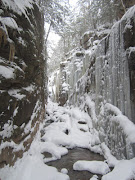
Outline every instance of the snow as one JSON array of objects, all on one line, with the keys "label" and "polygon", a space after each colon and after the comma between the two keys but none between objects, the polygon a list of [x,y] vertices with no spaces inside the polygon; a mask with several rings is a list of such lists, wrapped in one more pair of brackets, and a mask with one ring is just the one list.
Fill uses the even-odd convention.
[{"label": "snow", "polygon": [[105,143],[101,143],[101,148],[102,150],[107,163],[108,163],[109,167],[113,167],[120,162],[111,154],[110,150],[106,145]]},{"label": "snow", "polygon": [[[46,152],[47,152],[51,153],[53,157],[56,157],[51,159],[60,159],[61,157],[62,156],[68,153],[68,150],[66,148],[58,146],[53,143],[49,142],[45,142],[40,145],[44,144],[43,145],[43,149],[42,147],[41,153]],[[51,158],[46,158],[45,157],[44,162],[48,162],[48,159],[50,162]]]},{"label": "snow", "polygon": [[69,91],[69,84],[68,84],[64,82],[62,85],[62,91],[64,92]]},{"label": "snow", "polygon": [[109,166],[104,162],[100,161],[87,161],[79,160],[81,161],[77,161],[75,164],[74,162],[73,169],[76,170],[80,171],[85,170],[91,172],[91,173],[104,175],[109,172],[110,172]]},{"label": "snow", "polygon": [[8,79],[14,79],[14,69],[10,67],[7,67],[0,65],[0,75],[5,78]]},{"label": "snow", "polygon": [[[73,108],[72,106],[71,110],[69,107],[60,107],[55,103],[51,104],[51,102],[49,102],[50,106],[47,107],[47,113],[49,113],[54,112],[53,117],[51,113],[51,118],[49,115],[49,119],[54,120],[54,122],[52,124],[45,128],[45,135],[41,138],[46,142],[51,142],[57,145],[61,145],[65,146],[69,148],[73,148],[77,147],[88,148],[89,150],[91,142],[92,142],[93,146],[94,146],[98,140],[99,143],[99,139],[98,136],[95,131],[93,131],[92,123],[91,119],[88,114],[78,108]],[[79,124],[78,122],[81,121],[86,122],[87,126],[83,124]],[[67,129],[68,131],[68,135],[64,132],[66,132]],[[85,131],[84,133],[82,130],[83,128]],[[54,135],[55,133],[55,137]]]},{"label": "snow", "polygon": [[8,180],[19,180],[17,179],[24,180],[46,180],[57,180],[55,179],[64,180],[69,180],[69,179],[68,175],[61,173],[58,172],[56,168],[45,165],[41,159],[33,155],[33,156],[29,154],[26,153],[23,158],[16,163],[14,167],[15,168],[11,167],[12,168],[6,167],[6,168],[1,170],[0,173],[0,175],[1,179]]},{"label": "snow", "polygon": [[[34,127],[32,127],[32,122],[35,117],[37,117],[38,113],[38,111],[39,113],[41,109],[41,105],[39,100],[37,100],[37,101],[34,108],[33,112],[29,121],[26,125],[24,129],[24,133],[27,134],[30,132],[33,132],[34,131]],[[36,123],[38,123],[37,121]],[[36,124],[35,125],[36,127]]]},{"label": "snow", "polygon": [[[118,161],[115,157],[112,156],[110,151],[108,147],[104,143],[100,144],[97,132],[92,125],[92,120],[88,114],[76,107],[71,107],[67,106],[63,107],[57,105],[57,103],[53,103],[49,100],[46,108],[47,112],[46,118],[42,124],[40,124],[39,130],[32,143],[28,152],[25,152],[22,159],[18,159],[13,167],[6,166],[0,169],[0,178],[6,180],[19,180],[17,179],[26,180],[44,180],[42,179],[51,180],[69,180],[68,171],[65,167],[61,168],[61,172],[58,172],[56,168],[48,166],[44,163],[51,161],[59,159],[64,155],[68,153],[68,148],[72,148],[79,147],[86,148],[95,152],[103,153],[106,159],[105,162],[99,161],[86,161],[80,160],[73,164],[73,169],[80,171],[87,170],[94,174],[98,174],[104,175],[102,180],[113,180],[131,178],[135,178],[135,158],[130,160],[122,160]],[[32,121],[37,114],[41,107],[40,101],[37,101],[30,121],[27,125],[23,124],[24,132],[26,133],[33,132]],[[7,147],[12,147],[16,153],[19,150],[25,150],[23,143],[30,136],[27,136],[19,145],[14,143],[13,141],[9,142],[3,142],[0,147],[0,151],[1,150]],[[3,130],[0,135],[11,135],[13,129],[18,128],[11,125],[13,124],[9,122],[9,123],[5,125]],[[121,114],[118,109],[111,106],[106,107],[112,107],[116,112]],[[46,157],[45,151],[46,152],[50,153],[52,157]],[[99,178],[95,175],[90,180],[96,180]],[[114,168],[113,172],[107,173],[110,171],[109,166]],[[14,113],[15,116],[18,110],[17,106]],[[47,126],[48,121],[53,122]],[[41,137],[41,129],[44,133]],[[123,173],[123,169],[125,169],[124,174],[124,178],[122,174]],[[85,129],[85,131],[81,131],[80,129]],[[82,124],[78,122],[83,122]]]},{"label": "snow", "polygon": [[[4,143],[3,141],[0,147],[0,154],[3,149],[11,147],[13,150],[13,152],[17,152],[21,150],[23,150],[24,152],[25,149],[23,145],[23,142],[19,144],[14,143],[16,142],[10,141],[11,142],[5,141]],[[7,137],[7,136],[6,135],[6,137]]]},{"label": "snow", "polygon": [[10,121],[7,123],[5,123],[2,131],[0,131],[0,136],[4,136],[2,137],[5,138],[7,137],[7,138],[11,137],[13,130],[13,126],[11,122]]},{"label": "snow", "polygon": [[61,173],[66,174],[68,174],[68,170],[66,168],[62,168],[61,171]]},{"label": "snow", "polygon": [[0,22],[5,25],[13,29],[15,29],[19,30],[18,26],[16,22],[13,18],[9,17],[0,17]]},{"label": "snow", "polygon": [[13,113],[13,117],[15,117],[17,115],[18,111],[18,107],[19,108],[18,106],[14,111]]},{"label": "snow", "polygon": [[18,40],[18,42],[24,46],[26,46],[26,44],[24,40],[23,41],[22,37],[19,37]]},{"label": "snow", "polygon": [[108,174],[103,176],[102,179],[103,180],[125,180],[134,179],[135,177],[135,158],[131,159],[133,160],[121,160],[115,167],[112,172],[108,173]]},{"label": "snow", "polygon": [[85,99],[86,98],[85,104],[86,102],[86,104],[91,110],[91,117],[94,122],[97,122],[98,121],[95,113],[95,103],[91,100],[90,96],[86,95]]},{"label": "snow", "polygon": [[129,57],[133,51],[134,54],[135,50],[135,47],[129,47]]},{"label": "snow", "polygon": [[8,94],[11,96],[16,98],[17,99],[21,100],[27,96],[23,94],[20,94],[20,90],[18,89],[12,89],[8,91]]},{"label": "snow", "polygon": [[116,114],[114,115],[122,115],[122,112],[115,106],[111,104],[107,103],[105,105],[105,109],[106,109],[113,112],[114,113]]},{"label": "snow", "polygon": [[27,9],[25,8],[29,8],[30,9],[34,7],[32,5],[33,1],[34,0],[18,0],[20,1],[16,0],[11,1],[7,0],[2,0],[2,3],[10,9],[12,9],[12,10],[20,15],[24,14],[26,18],[28,18],[27,13]]},{"label": "snow", "polygon": [[127,137],[128,141],[131,143],[135,143],[135,132],[134,134],[135,130],[135,124],[129,120],[126,116],[124,116],[120,110],[116,107],[108,103],[106,103],[105,108],[105,109],[114,113],[115,113],[115,116],[112,116],[111,120],[119,123],[119,124],[122,128]]},{"label": "snow", "polygon": [[121,21],[126,20],[127,20],[127,21],[133,17],[134,17],[135,11],[135,5],[131,7],[125,14],[122,18]]},{"label": "snow", "polygon": [[22,88],[25,90],[31,93],[35,90],[35,86],[31,84],[32,85]]}]

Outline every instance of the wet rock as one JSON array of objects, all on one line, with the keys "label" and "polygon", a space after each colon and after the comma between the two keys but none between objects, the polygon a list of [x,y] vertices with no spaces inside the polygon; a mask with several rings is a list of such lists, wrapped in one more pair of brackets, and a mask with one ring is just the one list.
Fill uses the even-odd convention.
[{"label": "wet rock", "polygon": [[76,56],[79,57],[84,56],[84,53],[82,52],[76,52]]},{"label": "wet rock", "polygon": [[69,130],[67,129],[64,131],[67,136],[69,134]]},{"label": "wet rock", "polygon": [[46,131],[42,130],[39,132],[41,133],[41,137],[43,137],[45,133],[45,132]]},{"label": "wet rock", "polygon": [[42,154],[43,154],[45,158],[51,158],[52,156],[52,154],[48,152],[42,152]]},{"label": "wet rock", "polygon": [[88,124],[84,121],[78,121],[79,124]]},{"label": "wet rock", "polygon": [[[34,1],[31,5],[32,9],[25,7],[26,13],[20,12],[19,14],[14,10],[10,7],[6,6],[0,1],[2,13],[0,14],[0,67],[7,72],[1,71],[0,76],[0,121],[0,130],[3,130],[5,124],[10,125],[12,130],[10,135],[7,137],[1,136],[0,138],[1,142],[5,142],[5,141],[17,143],[17,147],[23,140],[23,144],[26,150],[28,150],[33,138],[39,127],[39,123],[44,119],[45,109],[46,94],[45,89],[47,79],[45,75],[46,70],[45,64],[45,60],[42,53],[44,48],[44,19],[42,13],[37,5]],[[13,165],[17,158],[23,156],[23,151],[16,152],[12,149],[7,147],[7,149],[2,149],[0,156],[0,160],[1,164],[7,163],[8,164]],[[1,18],[7,18],[7,17],[15,22],[17,28],[12,28],[5,24],[1,20]],[[25,133],[24,128],[30,121],[31,127],[28,129]],[[27,19],[25,16],[27,13]],[[25,125],[22,127],[23,123]]]},{"label": "wet rock", "polygon": [[51,120],[47,120],[46,123],[49,124],[53,123],[54,121],[50,119]]},{"label": "wet rock", "polygon": [[82,128],[80,128],[80,131],[84,132],[88,132]]}]

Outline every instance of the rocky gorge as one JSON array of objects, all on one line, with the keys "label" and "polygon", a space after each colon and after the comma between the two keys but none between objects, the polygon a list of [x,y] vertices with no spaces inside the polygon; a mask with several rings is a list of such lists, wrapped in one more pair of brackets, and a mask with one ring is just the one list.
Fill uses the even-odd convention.
[{"label": "rocky gorge", "polygon": [[[79,171],[86,170],[92,172],[91,176],[88,172],[86,179],[99,177],[93,174],[100,174],[99,178],[110,180],[108,176],[112,176],[111,180],[116,176],[120,179],[119,175],[123,174],[123,167],[120,173],[111,172],[112,168],[116,169],[120,167],[124,164],[124,170],[128,166],[132,172],[126,176],[134,178],[135,146],[135,62],[135,2],[132,0],[128,4],[123,1],[127,6],[119,4],[122,8],[122,14],[119,14],[120,20],[116,22],[112,26],[108,23],[93,29],[84,33],[77,46],[66,53],[64,51],[64,60],[61,54],[62,59],[59,69],[55,69],[49,81],[51,87],[48,88],[47,66],[47,39],[50,33],[46,33],[45,39],[45,15],[39,3],[45,4],[49,14],[46,19],[51,17],[50,3],[54,5],[56,11],[58,7],[58,1],[48,1],[47,5],[45,1],[27,0],[15,0],[11,1],[5,0],[0,0],[0,102],[0,176],[10,178],[10,169],[13,173],[11,179],[12,180],[20,178],[20,171],[22,175],[20,180],[41,179],[60,179],[58,178],[69,180],[69,176],[61,171],[65,164],[57,161],[63,156],[71,174],[71,178],[74,179],[73,170]],[[87,160],[87,153],[89,150],[89,162],[80,162],[80,160]],[[104,172],[99,172],[102,165],[105,167]],[[55,166],[60,172],[48,165]],[[80,178],[77,171],[77,175],[76,179]],[[93,162],[93,160],[100,161],[104,162]],[[73,48],[75,42],[71,42]],[[104,156],[98,156],[97,153]],[[48,90],[49,88],[49,99],[48,96]],[[52,24],[52,19],[49,30]]]}]

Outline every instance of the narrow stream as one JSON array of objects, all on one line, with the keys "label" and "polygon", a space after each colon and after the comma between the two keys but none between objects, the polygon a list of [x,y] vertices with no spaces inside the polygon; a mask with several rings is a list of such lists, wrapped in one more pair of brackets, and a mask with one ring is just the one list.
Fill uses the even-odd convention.
[{"label": "narrow stream", "polygon": [[[73,169],[73,165],[76,161],[81,160],[88,160],[90,161],[95,160],[104,161],[104,157],[98,154],[96,154],[86,149],[78,148],[74,148],[76,149],[69,150],[68,154],[64,156],[59,160],[54,161],[46,163],[47,165],[55,167],[59,170],[57,171],[61,171],[62,168],[66,168],[68,170],[68,174],[70,178],[70,180],[89,180],[93,175],[93,174],[87,171],[74,171]],[[99,179],[101,179],[101,177],[102,176],[98,175]]]}]

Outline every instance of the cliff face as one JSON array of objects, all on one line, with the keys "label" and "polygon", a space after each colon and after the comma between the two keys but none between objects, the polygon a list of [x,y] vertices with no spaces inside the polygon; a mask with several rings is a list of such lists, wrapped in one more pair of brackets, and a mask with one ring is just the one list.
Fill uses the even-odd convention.
[{"label": "cliff face", "polygon": [[[60,72],[63,76],[65,80],[66,86],[68,89],[64,91],[65,85],[63,81],[60,86],[64,90],[60,92],[60,96],[65,93],[68,98],[68,104],[75,104],[87,112],[91,117],[93,121],[94,127],[98,130],[101,141],[106,143],[112,151],[119,159],[124,158],[130,158],[135,156],[135,141],[132,139],[134,136],[135,125],[131,122],[135,122],[135,86],[135,71],[134,67],[135,51],[135,6],[131,7],[127,13],[123,16],[121,20],[114,25],[111,30],[103,29],[101,31],[91,32],[86,33],[82,39],[81,42],[83,49],[72,52],[64,63],[64,64],[68,64],[62,68]],[[63,104],[67,101],[62,101]],[[129,129],[126,127],[129,126]],[[128,118],[124,117],[127,116]]]},{"label": "cliff face", "polygon": [[17,158],[22,156],[23,152],[29,148],[32,139],[38,128],[38,127],[44,116],[45,106],[45,83],[46,79],[45,74],[45,58],[43,54],[44,52],[44,19],[42,14],[36,2],[32,0],[22,1],[24,0],[19,1],[15,0],[12,1],[0,0],[0,100],[0,139],[1,143],[0,166],[7,164],[11,165],[15,162]]}]

